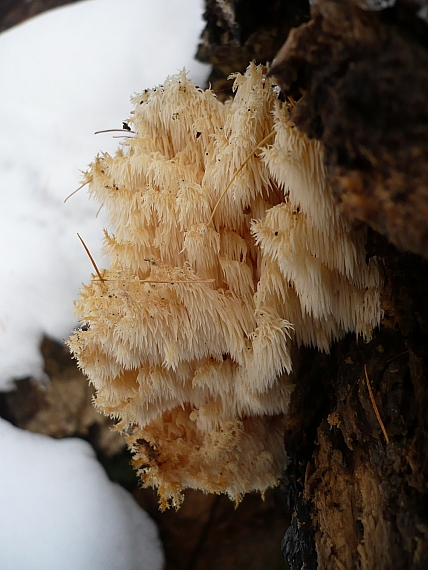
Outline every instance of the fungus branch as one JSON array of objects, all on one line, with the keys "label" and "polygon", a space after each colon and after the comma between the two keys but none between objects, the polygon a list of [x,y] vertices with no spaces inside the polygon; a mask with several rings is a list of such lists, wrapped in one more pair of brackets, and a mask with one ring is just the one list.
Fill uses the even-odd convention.
[{"label": "fungus branch", "polygon": [[235,180],[245,166],[246,166],[253,156],[255,151],[259,149],[271,139],[275,135],[275,131],[271,131],[268,135],[259,142],[251,151],[248,155],[245,160],[234,174],[233,176],[227,185],[225,189],[218,200],[211,214],[208,224],[209,226],[213,222],[213,218],[220,203]]}]

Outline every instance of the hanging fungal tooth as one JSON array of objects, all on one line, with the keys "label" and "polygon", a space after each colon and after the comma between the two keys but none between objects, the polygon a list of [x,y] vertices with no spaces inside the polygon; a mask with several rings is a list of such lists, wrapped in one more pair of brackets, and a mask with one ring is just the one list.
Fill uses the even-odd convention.
[{"label": "hanging fungal tooth", "polygon": [[[211,91],[196,88],[183,72],[166,80],[161,89],[150,89],[132,99],[136,109],[126,123],[136,135],[123,141],[115,157],[104,153],[95,159],[85,176],[91,194],[109,211],[111,229],[105,235],[105,249],[110,268],[103,270],[103,283],[95,277],[83,288],[75,309],[85,327],[75,332],[68,343],[79,364],[96,388],[96,406],[101,412],[116,418],[134,455],[133,464],[139,471],[144,485],[157,487],[162,508],[180,504],[185,487],[226,494],[235,501],[251,490],[262,492],[277,483],[288,460],[283,445],[284,422],[298,367],[299,345],[306,344],[328,351],[331,343],[350,330],[367,338],[380,319],[380,274],[375,258],[365,261],[364,230],[355,231],[337,210],[325,175],[322,146],[295,129],[289,117],[288,103],[280,102],[271,79],[265,79],[262,68],[250,63],[245,75],[234,75],[235,100],[222,105]],[[266,138],[262,151],[258,144]]]}]

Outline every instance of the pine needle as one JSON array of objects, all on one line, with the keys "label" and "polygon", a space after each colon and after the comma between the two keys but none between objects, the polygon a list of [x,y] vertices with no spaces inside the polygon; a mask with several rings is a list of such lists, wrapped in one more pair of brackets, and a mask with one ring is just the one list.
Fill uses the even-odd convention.
[{"label": "pine needle", "polygon": [[136,134],[136,132],[132,130],[124,129],[109,129],[105,130],[102,130],[94,132],[95,135],[105,133],[116,132]]},{"label": "pine needle", "polygon": [[386,440],[386,443],[389,444],[390,442],[386,429],[382,420],[377,406],[375,400],[368,376],[367,369],[366,365],[364,365],[365,376],[371,402],[377,419]]},{"label": "pine needle", "polygon": [[101,282],[104,282],[105,280],[102,276],[96,264],[94,259],[91,254],[89,250],[81,236],[80,236],[78,232],[77,235],[81,242],[86,252],[89,257],[94,268]]},{"label": "pine needle", "polygon": [[210,283],[215,282],[215,279],[207,279],[173,280],[175,279],[167,280],[154,280],[132,279],[120,279],[122,278],[115,279],[111,279],[101,278],[98,273],[99,279],[104,282],[108,282],[127,281],[135,281],[140,283],[157,284],[191,284]]},{"label": "pine needle", "polygon": [[72,197],[74,195],[91,181],[89,180],[85,182],[78,188],[65,198],[64,203],[66,203],[70,197]]},{"label": "pine needle", "polygon": [[389,363],[405,354],[408,354],[409,352],[410,351],[406,350],[387,360],[386,363]]},{"label": "pine needle", "polygon": [[99,208],[97,212],[95,217],[98,218],[98,216],[100,213],[104,205],[104,203],[102,203]]}]

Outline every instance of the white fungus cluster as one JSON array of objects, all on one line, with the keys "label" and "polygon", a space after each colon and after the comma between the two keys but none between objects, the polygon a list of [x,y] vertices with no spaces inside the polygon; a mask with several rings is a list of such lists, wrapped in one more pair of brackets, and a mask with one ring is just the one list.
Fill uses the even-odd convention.
[{"label": "white fungus cluster", "polygon": [[[73,334],[69,344],[80,365],[97,389],[97,409],[118,419],[118,428],[124,431],[145,486],[157,486],[162,507],[180,504],[184,487],[229,495],[234,501],[250,490],[262,491],[276,484],[287,461],[283,443],[284,418],[291,395],[299,345],[306,344],[328,350],[331,342],[350,330],[367,338],[380,319],[380,277],[375,259],[365,262],[364,231],[355,232],[338,212],[326,181],[321,144],[300,133],[290,121],[288,104],[280,102],[271,80],[264,78],[263,69],[251,63],[245,75],[235,75],[234,100],[222,105],[210,90],[197,89],[183,72],[166,80],[165,84],[133,98],[135,109],[130,123],[135,135],[125,140],[115,156],[99,155],[85,175],[92,195],[109,211],[112,233],[105,233],[105,249],[110,266],[84,286],[75,309],[84,326]],[[272,132],[270,140],[260,151],[258,144]]]}]

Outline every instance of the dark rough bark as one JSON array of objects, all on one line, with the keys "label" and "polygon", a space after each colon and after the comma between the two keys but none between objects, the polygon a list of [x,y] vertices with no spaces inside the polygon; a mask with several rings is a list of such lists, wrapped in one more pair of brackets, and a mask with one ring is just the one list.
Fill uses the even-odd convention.
[{"label": "dark rough bark", "polygon": [[210,63],[214,68],[208,80],[218,97],[223,100],[231,96],[231,82],[226,80],[229,74],[235,72],[243,72],[252,60],[262,63],[271,62],[287,36],[291,28],[309,19],[309,0],[263,0],[206,0],[205,4],[206,8],[204,16],[207,22],[196,56],[202,62]]},{"label": "dark rough bark", "polygon": [[[428,265],[420,256],[397,250],[393,245],[428,258],[428,31],[423,9],[427,2],[397,2],[393,8],[378,12],[362,10],[352,1],[319,0],[312,8],[312,21],[292,31],[272,70],[281,87],[298,101],[294,113],[295,123],[310,136],[323,141],[329,179],[341,208],[360,223],[364,221],[387,239],[372,231],[366,255],[376,255],[383,261],[386,285],[383,300],[385,319],[368,345],[350,335],[333,347],[330,356],[305,349],[303,363],[288,415],[284,444],[292,460],[282,482],[294,517],[281,546],[292,570],[304,568],[381,569],[428,568],[428,301],[427,297]],[[369,395],[365,374],[366,370],[389,440],[387,444]],[[362,1],[357,3],[368,9],[376,3]],[[223,68],[229,60],[224,53]],[[265,63],[261,54],[257,62]]]},{"label": "dark rough bark", "polygon": [[[311,537],[306,526],[288,530],[283,545],[285,555],[290,538],[299,545],[306,567],[287,556],[291,568],[311,567],[318,558],[318,569],[342,568],[351,569],[423,569],[428,567],[428,413],[427,367],[428,359],[428,305],[426,299],[428,263],[413,255],[400,253],[377,237],[376,248],[383,258],[387,283],[385,298],[386,318],[370,343],[357,342],[351,334],[335,346],[329,356],[305,351],[305,365],[293,396],[285,437],[285,445],[293,459],[284,482],[288,487],[298,517],[310,508],[315,537],[316,555],[311,554]],[[390,441],[386,442],[369,396],[365,375],[365,368],[374,393],[375,401]]]},{"label": "dark rough bark", "polygon": [[277,58],[271,70],[284,90],[299,91],[303,94],[292,114],[296,124],[310,136],[321,139],[324,144],[332,187],[343,209],[353,217],[366,222],[400,248],[428,257],[428,76],[428,25],[418,15],[421,6],[402,2],[391,9],[376,13],[364,11],[349,2],[337,0],[324,0],[314,6],[312,21],[293,31]]},{"label": "dark rough bark", "polygon": [[[300,478],[300,491],[295,505],[309,504],[314,527],[319,569],[340,568],[422,569],[428,567],[428,393],[427,386],[428,308],[426,295],[428,266],[420,257],[399,251],[373,233],[367,255],[378,255],[384,262],[386,286],[383,302],[386,318],[369,345],[347,338],[335,347],[326,363],[320,356],[308,357],[312,364],[311,372],[300,377],[301,386],[295,391],[285,444],[301,460],[294,479]],[[351,3],[328,0],[319,2],[313,9],[313,20],[290,34],[272,69],[283,90],[301,94],[293,115],[296,124],[310,136],[324,142],[329,179],[342,209],[352,217],[366,222],[402,249],[428,256],[428,28],[417,14],[418,8],[406,2],[382,13],[364,12]],[[374,411],[365,379],[365,369],[373,389],[376,403],[390,441],[387,445]],[[307,436],[307,396],[311,391],[312,431],[316,425],[316,437]],[[321,388],[317,393],[311,386],[316,374]],[[313,410],[319,410],[320,422]]]},{"label": "dark rough bark", "polygon": [[313,539],[313,531],[310,508],[310,503],[305,501],[297,501],[291,522],[286,532],[281,545],[284,558],[289,561],[291,568],[303,568],[306,570],[316,570],[317,566],[317,556]]},{"label": "dark rough bark", "polygon": [[43,12],[50,9],[75,2],[80,0],[2,0],[0,4],[0,32],[1,32]]}]

